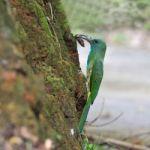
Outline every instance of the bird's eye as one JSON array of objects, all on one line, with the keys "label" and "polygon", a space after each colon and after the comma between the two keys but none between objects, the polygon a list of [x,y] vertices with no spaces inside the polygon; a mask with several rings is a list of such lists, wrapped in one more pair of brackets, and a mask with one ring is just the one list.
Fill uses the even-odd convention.
[{"label": "bird's eye", "polygon": [[98,43],[98,41],[96,40],[94,40],[94,43]]}]

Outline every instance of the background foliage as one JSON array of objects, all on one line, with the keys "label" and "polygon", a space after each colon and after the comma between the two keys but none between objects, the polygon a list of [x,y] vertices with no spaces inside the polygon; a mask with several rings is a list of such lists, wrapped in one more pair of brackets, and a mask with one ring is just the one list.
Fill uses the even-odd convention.
[{"label": "background foliage", "polygon": [[95,32],[100,29],[110,29],[126,27],[133,27],[150,30],[150,0],[76,0],[78,1],[70,0],[62,0],[63,4],[64,4],[71,28],[75,31],[76,29],[87,30],[93,32]]}]

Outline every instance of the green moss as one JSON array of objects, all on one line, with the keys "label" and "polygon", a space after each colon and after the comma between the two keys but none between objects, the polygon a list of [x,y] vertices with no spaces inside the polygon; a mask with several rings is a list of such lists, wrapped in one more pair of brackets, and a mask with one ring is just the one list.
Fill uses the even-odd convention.
[{"label": "green moss", "polygon": [[29,0],[21,0],[21,4],[22,2],[23,6],[28,7],[29,6],[31,1]]},{"label": "green moss", "polygon": [[71,63],[67,61],[63,60],[63,62],[62,60],[60,66],[62,63],[64,70],[63,68],[63,72],[65,75],[64,79],[65,79],[67,87],[67,88],[71,89],[70,88],[74,87],[75,83],[74,79],[73,81],[74,77],[75,74],[73,65],[71,65]]},{"label": "green moss", "polygon": [[27,37],[27,35],[22,25],[18,22],[16,23],[17,35],[17,36],[19,39],[24,41]]},{"label": "green moss", "polygon": [[49,37],[52,37],[52,34],[50,29],[49,26],[46,15],[45,16],[44,10],[40,4],[37,4],[39,3],[35,1],[37,0],[29,0],[31,1],[26,0],[22,0],[22,4],[28,8],[32,11],[34,12],[37,17],[42,28],[47,34]]},{"label": "green moss", "polygon": [[53,89],[57,90],[61,89],[65,87],[65,84],[63,78],[60,78],[49,76],[46,77],[46,82],[50,84],[50,85]]},{"label": "green moss", "polygon": [[45,14],[43,8],[34,0],[33,3],[33,7],[34,11],[40,22],[41,26],[46,33],[51,37],[52,35],[51,30],[50,30],[46,15]]},{"label": "green moss", "polygon": [[57,11],[62,12],[64,12],[64,8],[60,0],[58,0],[54,3],[56,3],[55,6],[57,10]]},{"label": "green moss", "polygon": [[63,6],[61,1],[59,0],[55,0],[57,1],[53,2],[54,4],[53,5],[55,6],[58,13],[58,18],[60,19],[58,19],[61,23],[60,24],[63,30],[66,31],[70,30],[67,18],[66,17],[64,10],[64,6]]},{"label": "green moss", "polygon": [[[36,52],[34,56],[33,54],[34,59],[43,60],[43,56],[44,57],[46,58],[48,55],[53,58],[52,59],[58,56],[58,53],[55,54],[55,45],[51,43],[54,43],[53,38],[53,36],[47,20],[46,13],[44,9],[44,7],[42,7],[42,1],[38,0],[21,0],[22,5],[25,7],[26,13],[24,14],[24,18],[26,18],[28,20],[26,21],[23,20],[21,24],[22,24],[23,28],[28,36],[26,41],[24,42],[23,40],[23,43],[27,42],[28,43],[24,45],[27,45],[26,51],[26,55],[31,55],[27,53],[29,52],[27,51],[31,49],[31,48]],[[21,36],[22,39],[25,34],[24,35],[22,28],[20,31],[22,35]],[[32,40],[32,37],[34,37],[34,40]],[[29,14],[29,19],[28,17]],[[38,48],[38,53],[37,51]],[[51,62],[53,62],[52,60]]]}]

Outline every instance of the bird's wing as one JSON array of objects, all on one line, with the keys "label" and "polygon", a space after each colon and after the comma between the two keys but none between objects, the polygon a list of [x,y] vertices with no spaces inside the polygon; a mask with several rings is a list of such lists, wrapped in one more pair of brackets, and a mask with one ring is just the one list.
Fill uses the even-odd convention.
[{"label": "bird's wing", "polygon": [[92,70],[90,74],[89,84],[90,92],[90,99],[92,105],[98,93],[99,89],[103,76],[103,62],[99,61],[100,62],[95,62],[92,68]]},{"label": "bird's wing", "polygon": [[87,85],[88,93],[90,93],[90,79],[93,68],[94,63],[95,59],[95,55],[93,51],[90,51],[87,62]]},{"label": "bird's wing", "polygon": [[87,69],[87,87],[88,93],[89,95],[91,91],[90,90],[90,79],[92,71],[93,66],[91,66],[91,67]]}]

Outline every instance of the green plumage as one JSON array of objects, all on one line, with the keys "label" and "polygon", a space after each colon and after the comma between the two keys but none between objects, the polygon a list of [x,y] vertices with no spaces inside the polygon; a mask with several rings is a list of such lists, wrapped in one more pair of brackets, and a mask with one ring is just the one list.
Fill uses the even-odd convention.
[{"label": "green plumage", "polygon": [[98,93],[99,89],[103,76],[103,63],[105,55],[106,48],[106,44],[103,41],[96,39],[90,41],[91,46],[91,50],[88,57],[87,64],[87,80],[88,96],[87,101],[84,107],[80,120],[79,125],[79,129],[80,133],[82,133],[84,125],[86,121],[87,117],[90,107],[93,103]]}]

